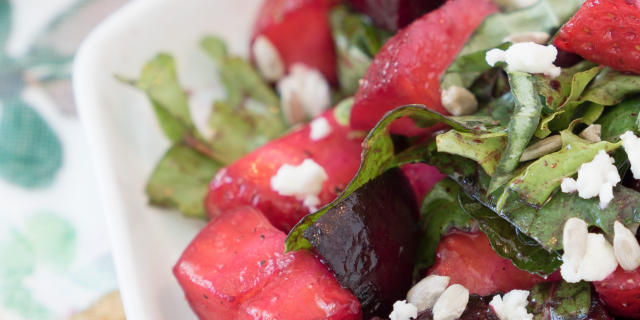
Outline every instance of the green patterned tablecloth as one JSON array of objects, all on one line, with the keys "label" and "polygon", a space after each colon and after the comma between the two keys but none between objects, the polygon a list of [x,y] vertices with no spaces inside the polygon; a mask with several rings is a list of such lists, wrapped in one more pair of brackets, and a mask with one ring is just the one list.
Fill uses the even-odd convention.
[{"label": "green patterned tablecloth", "polygon": [[0,320],[15,320],[66,319],[117,288],[106,228],[86,141],[75,112],[70,81],[70,73],[74,53],[83,38],[103,18],[126,1],[119,0],[0,0]]}]

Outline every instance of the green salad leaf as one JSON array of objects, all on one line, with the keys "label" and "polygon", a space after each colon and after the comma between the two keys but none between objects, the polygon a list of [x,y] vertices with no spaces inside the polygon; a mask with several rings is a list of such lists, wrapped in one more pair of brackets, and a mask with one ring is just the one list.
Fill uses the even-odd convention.
[{"label": "green salad leaf", "polygon": [[280,110],[280,100],[273,90],[260,76],[250,63],[243,59],[228,55],[223,41],[213,37],[206,37],[201,41],[201,46],[216,63],[219,69],[221,79],[226,89],[226,99],[215,101],[209,123],[213,133],[210,143],[214,151],[223,154],[232,161],[254,150],[283,133],[287,128]]},{"label": "green salad leaf", "polygon": [[375,55],[391,35],[386,31],[375,26],[370,18],[363,14],[351,12],[345,5],[340,5],[331,10],[330,19],[332,34],[338,57],[337,74],[343,94],[349,95],[354,93],[358,88],[358,82],[364,75]]},{"label": "green salad leaf", "polygon": [[608,153],[610,153],[619,147],[621,143],[614,144],[606,141],[595,143],[582,143],[578,139],[583,140],[572,134],[577,139],[570,143],[559,151],[542,157],[525,168],[522,172],[509,182],[497,205],[498,211],[502,208],[507,200],[509,192],[516,192],[528,202],[536,206],[542,206],[553,192],[561,185],[563,179],[574,176],[577,172],[579,167],[584,163],[591,162],[600,150],[604,150]]},{"label": "green salad leaf", "polygon": [[636,125],[636,120],[640,112],[640,96],[635,96],[626,100],[618,105],[610,108],[596,123],[601,125],[601,136],[602,140],[613,142],[619,141],[619,136],[628,131],[634,131],[636,134],[640,132],[640,128]]},{"label": "green salad leaf", "polygon": [[497,99],[496,99],[480,108],[476,115],[489,116],[494,119],[500,122],[501,125],[507,125],[510,121],[516,106],[515,100],[513,94],[509,91]]},{"label": "green salad leaf", "polygon": [[146,186],[146,192],[149,197],[151,204],[158,206],[176,208],[187,216],[206,218],[206,213],[204,207],[204,199],[208,190],[208,185],[212,178],[222,165],[218,162],[206,156],[187,145],[181,144],[176,144],[164,155],[154,170]]},{"label": "green salad leaf", "polygon": [[[479,51],[458,57],[449,67],[446,72],[476,72],[481,73],[489,70],[493,67],[487,63],[486,59],[486,55],[487,51],[495,49],[493,48],[485,50]],[[509,43],[503,43],[495,47],[496,49],[506,50],[513,44]]]},{"label": "green salad leaf", "polygon": [[430,267],[435,263],[436,257],[436,248],[442,237],[446,234],[449,229],[454,228],[463,231],[469,231],[474,224],[474,222],[463,210],[459,203],[458,194],[460,187],[456,182],[449,178],[445,178],[436,184],[425,197],[421,206],[420,233],[420,241],[418,249],[418,258],[416,264],[416,272]]},{"label": "green salad leaf", "polygon": [[542,109],[542,104],[539,98],[531,74],[520,72],[508,71],[510,85],[516,104],[514,112],[509,123],[508,134],[508,143],[500,158],[500,162],[492,176],[491,184],[489,188],[489,193],[494,192],[510,180],[519,164],[522,154],[532,137],[539,123]]},{"label": "green salad leaf", "polygon": [[492,133],[480,135],[449,130],[448,132],[437,136],[436,140],[438,152],[444,152],[459,155],[474,160],[479,163],[482,167],[489,175],[493,175],[499,163],[501,155],[507,144],[507,132],[502,132]]},{"label": "green salad leaf", "polygon": [[640,78],[635,75],[624,74],[609,68],[604,68],[593,80],[583,92],[578,100],[569,103],[562,108],[548,121],[550,130],[555,131],[563,130],[574,119],[581,116],[586,118],[582,113],[587,114],[588,122],[595,121],[593,114],[595,109],[595,114],[602,112],[603,106],[613,106],[623,101],[626,96],[632,95],[640,92]]},{"label": "green salad leaf", "polygon": [[531,289],[529,297],[530,304],[527,307],[529,313],[533,314],[535,320],[558,319],[584,319],[589,315],[594,301],[597,305],[599,300],[591,298],[591,287],[588,282],[570,283],[562,281],[560,282],[545,282],[537,284]]},{"label": "green salad leaf", "polygon": [[[405,116],[410,118],[421,127],[430,127],[436,124],[443,123],[460,132],[473,132],[479,135],[489,132],[478,130],[485,125],[475,119],[468,122],[459,122],[428,109],[422,105],[409,105],[389,111],[385,116],[367,136],[363,143],[362,162],[357,174],[338,197],[331,203],[325,206],[318,211],[304,217],[291,231],[285,241],[285,248],[287,252],[303,249],[311,249],[311,245],[303,236],[303,232],[329,210],[356,190],[388,169],[402,164],[395,159],[395,155],[393,142],[388,130],[388,125],[395,120]],[[403,159],[408,162],[415,160],[411,157],[423,157],[419,152]]]},{"label": "green salad leaf", "polygon": [[534,240],[523,234],[506,220],[499,216],[494,212],[477,201],[472,199],[462,191],[459,196],[460,204],[466,214],[475,220],[480,228],[488,237],[492,247],[497,254],[506,259],[510,259],[517,268],[545,277],[556,271],[562,263],[561,254],[556,251],[548,252]]},{"label": "green salad leaf", "polygon": [[496,47],[503,43],[504,38],[514,33],[532,31],[542,31],[552,34],[574,15],[585,0],[540,0],[537,4],[521,10],[505,13],[497,13],[487,17],[469,40],[459,55],[462,56]]},{"label": "green salad leaf", "polygon": [[162,129],[167,137],[173,142],[180,142],[188,135],[195,139],[202,140],[191,119],[189,109],[187,97],[180,85],[177,78],[175,62],[172,56],[165,54],[159,54],[145,65],[138,80],[134,81],[133,84],[146,93],[153,106],[155,112]]}]

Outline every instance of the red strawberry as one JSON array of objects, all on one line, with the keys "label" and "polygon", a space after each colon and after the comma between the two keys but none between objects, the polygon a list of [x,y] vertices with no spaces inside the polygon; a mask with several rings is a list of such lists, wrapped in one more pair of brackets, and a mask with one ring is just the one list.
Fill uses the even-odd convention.
[{"label": "red strawberry", "polygon": [[585,59],[608,66],[619,71],[629,71],[640,73],[640,0],[587,0],[569,22],[563,26],[554,41],[554,45],[560,49],[579,54]]},{"label": "red strawberry", "polygon": [[328,176],[322,187],[322,191],[319,195],[321,205],[327,204],[335,199],[355,175],[360,165],[361,144],[364,139],[351,137],[349,127],[338,124],[331,110],[320,116],[326,118],[332,128],[331,134],[316,142],[310,139],[310,124],[283,137],[270,142],[219,171],[211,182],[205,205],[209,216],[213,218],[232,208],[245,205],[251,205],[259,208],[277,228],[287,232],[303,217],[310,212],[301,201],[292,196],[283,196],[271,189],[270,180],[283,164],[298,165],[305,159],[311,159],[324,168]]},{"label": "red strawberry", "polygon": [[[330,272],[307,250],[283,255],[285,234],[273,227],[259,211],[250,207],[243,207],[216,218],[203,229],[186,249],[173,270],[178,281],[185,292],[187,300],[196,314],[203,320],[226,319],[239,319],[249,314],[256,315],[253,319],[268,319],[269,313],[280,319],[361,319],[359,303],[351,293],[341,287]],[[275,297],[283,297],[275,303],[269,303]],[[295,299],[290,298],[295,292]],[[302,304],[304,312],[299,309]]]},{"label": "red strawberry", "polygon": [[401,166],[402,171],[409,180],[416,196],[419,205],[421,204],[423,199],[436,183],[446,177],[446,175],[441,173],[434,167],[421,163],[413,163]]},{"label": "red strawberry", "polygon": [[598,282],[593,282],[596,291],[600,294],[600,298],[606,306],[606,308],[611,314],[628,319],[640,319],[640,270],[626,271],[619,266],[615,272],[608,276],[605,280]]},{"label": "red strawberry", "polygon": [[369,16],[378,25],[390,31],[395,32],[399,29],[408,25],[416,19],[431,11],[436,9],[447,1],[445,0],[348,0],[347,2],[355,9]]},{"label": "red strawberry", "polygon": [[[443,114],[448,114],[441,103],[440,77],[453,61],[461,48],[485,17],[497,11],[496,5],[491,0],[450,0],[445,5],[415,21],[407,27],[401,30],[382,47],[365,74],[362,84],[356,93],[355,100],[351,115],[351,127],[356,130],[368,130],[373,128],[386,112],[403,105],[412,104],[425,104],[428,108]],[[410,119],[402,119],[392,124],[391,131],[398,134],[413,135],[421,132]]]},{"label": "red strawberry", "polygon": [[467,288],[471,293],[475,293],[481,296],[485,296],[499,291],[508,292],[514,289],[529,289],[539,282],[555,280],[555,276],[550,276],[548,280],[515,267],[510,260],[501,257],[495,253],[491,246],[488,238],[483,232],[465,233],[458,231],[454,232],[442,238],[437,248],[437,259],[435,264],[429,271],[428,275],[432,274],[451,277],[450,284],[460,284]]},{"label": "red strawberry", "polygon": [[252,41],[259,35],[266,36],[279,52],[287,70],[295,63],[301,63],[319,70],[330,83],[337,84],[336,67],[336,58],[328,15],[331,5],[337,2],[334,0],[266,0],[261,7],[253,32]]}]

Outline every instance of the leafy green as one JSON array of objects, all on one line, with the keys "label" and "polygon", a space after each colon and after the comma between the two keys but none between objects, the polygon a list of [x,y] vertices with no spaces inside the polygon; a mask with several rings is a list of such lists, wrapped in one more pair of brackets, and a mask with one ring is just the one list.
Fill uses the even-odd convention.
[{"label": "leafy green", "polygon": [[569,103],[556,114],[554,119],[549,124],[549,128],[553,131],[558,131],[562,130],[576,117],[576,113],[580,113],[582,108],[586,108],[581,112],[587,112],[590,105],[586,105],[585,102],[590,102],[604,106],[611,106],[619,103],[627,96],[640,92],[640,78],[635,75],[629,75],[618,72],[609,68],[604,68],[595,78],[582,94],[579,100]]},{"label": "leafy green", "polygon": [[504,201],[505,205],[500,211],[496,206],[500,197],[494,194],[502,194],[503,189],[499,188],[493,195],[487,192],[491,177],[474,161],[460,156],[441,153],[437,153],[435,142],[427,146],[417,146],[406,151],[409,155],[405,156],[401,153],[398,157],[426,163],[435,166],[443,173],[448,175],[458,183],[468,195],[479,201],[505,219],[525,234],[539,243],[548,251],[562,250],[562,228],[557,227],[563,225],[569,218],[578,217],[586,221],[588,225],[601,228],[606,234],[613,235],[613,224],[616,219],[627,226],[635,222],[640,222],[640,214],[637,210],[637,203],[640,203],[640,193],[619,185],[613,189],[614,198],[608,207],[604,209],[599,208],[599,198],[583,199],[576,193],[567,193],[557,192],[551,195],[542,207],[534,206],[524,200],[515,192],[509,193]]},{"label": "leafy green", "polygon": [[563,282],[547,282],[539,283],[531,289],[529,299],[528,312],[533,314],[535,320],[558,319],[585,319],[589,314],[592,307],[592,302],[598,302],[591,297],[591,285],[587,282],[571,283]]},{"label": "leafy green", "polygon": [[489,116],[498,121],[503,125],[508,124],[515,109],[516,103],[513,95],[510,91],[503,95],[499,98],[484,106],[480,108],[476,115],[484,115]]},{"label": "leafy green", "polygon": [[[579,167],[584,163],[591,162],[601,149],[609,153],[618,148],[622,143],[614,144],[606,141],[590,144],[581,143],[578,139],[568,145],[559,151],[542,157],[531,164],[520,174],[510,181],[499,201],[497,207],[499,211],[508,197],[507,193],[513,191],[518,193],[526,201],[536,206],[542,206],[549,197],[561,184],[563,179],[571,177],[577,173]],[[576,138],[581,139],[574,135],[572,135]]]},{"label": "leafy green", "polygon": [[478,135],[450,130],[447,132],[437,136],[436,141],[439,152],[444,152],[459,155],[474,160],[479,163],[482,167],[489,175],[493,175],[499,163],[501,155],[507,144],[507,132],[502,132]]},{"label": "leafy green", "polygon": [[187,134],[195,139],[202,140],[193,123],[190,116],[187,98],[177,79],[175,64],[174,60],[170,55],[164,54],[159,54],[145,65],[138,80],[134,81],[134,85],[145,92],[150,100],[160,124],[166,136],[173,142],[181,142]]},{"label": "leafy green", "polygon": [[216,153],[223,153],[228,159],[232,161],[258,148],[285,131],[287,127],[280,111],[280,100],[273,90],[260,76],[248,62],[238,57],[229,56],[223,41],[213,37],[206,37],[201,41],[201,46],[218,65],[220,76],[227,93],[225,99],[214,103],[214,108],[209,121],[214,134],[210,142],[213,149]]},{"label": "leafy green", "polygon": [[489,16],[476,31],[461,51],[460,56],[462,56],[476,52],[490,49],[496,47],[502,43],[504,38],[514,33],[532,31],[541,31],[553,33],[572,17],[585,0],[542,0],[530,7],[517,11],[506,13],[499,13]]},{"label": "leafy green", "polygon": [[508,71],[510,87],[516,101],[516,107],[509,123],[508,136],[508,144],[501,157],[500,162],[492,176],[491,184],[489,188],[489,193],[492,193],[509,181],[513,176],[514,172],[518,166],[522,155],[538,125],[542,108],[542,104],[539,99],[531,75],[527,73],[520,72]]},{"label": "leafy green", "polygon": [[[479,135],[488,132],[475,129],[473,128],[485,126],[477,121],[463,122],[455,121],[426,108],[422,105],[409,105],[400,107],[386,114],[384,118],[370,131],[362,145],[363,149],[361,165],[356,175],[341,194],[331,203],[325,206],[318,211],[304,217],[293,229],[289,234],[285,242],[285,248],[287,252],[302,249],[311,249],[311,245],[303,236],[303,232],[326,212],[366,183],[378,176],[387,169],[401,164],[394,157],[394,145],[388,130],[388,125],[395,120],[405,116],[411,118],[418,126],[429,127],[439,123],[445,123],[460,132],[473,132]],[[407,157],[404,161],[410,161],[421,156],[420,152]]]},{"label": "leafy green", "polygon": [[152,205],[177,208],[187,216],[206,218],[203,199],[208,191],[208,185],[214,175],[222,165],[190,147],[182,144],[177,144],[167,151],[154,170],[146,186],[146,191]]},{"label": "leafy green", "polygon": [[350,117],[351,110],[355,101],[353,97],[349,97],[341,101],[335,106],[334,111],[334,117],[338,123],[344,126],[349,125]]},{"label": "leafy green", "polygon": [[358,88],[358,80],[362,78],[371,63],[373,58],[382,46],[391,35],[382,29],[375,27],[370,18],[363,14],[355,13],[351,12],[346,6],[341,5],[335,7],[330,14],[330,20],[333,37],[338,57],[337,73],[341,88],[344,94],[353,94]]},{"label": "leafy green", "polygon": [[456,228],[463,231],[470,230],[474,222],[462,209],[458,200],[458,194],[460,187],[456,182],[449,178],[445,178],[439,182],[431,189],[422,202],[421,211],[420,230],[421,232],[418,250],[419,255],[416,264],[416,271],[423,270],[431,266],[435,263],[437,244],[450,228]]},{"label": "leafy green", "polygon": [[552,273],[558,269],[562,263],[561,254],[556,251],[548,252],[533,240],[522,234],[514,226],[491,210],[480,203],[470,198],[464,192],[460,192],[460,204],[466,214],[475,220],[480,228],[488,237],[495,252],[502,257],[511,260],[514,265],[520,269],[537,274],[541,276],[546,276]]},{"label": "leafy green", "polygon": [[562,109],[568,104],[574,104],[580,97],[586,87],[590,82],[600,71],[601,67],[594,67],[594,64],[588,61],[584,61],[571,68],[567,68],[563,69],[561,74],[555,79],[551,79],[542,75],[534,75],[535,85],[539,93],[544,99],[545,106],[543,111],[550,116],[544,117],[535,133],[538,138],[544,138],[550,134],[549,123],[554,119],[556,115],[563,113]]},{"label": "leafy green", "polygon": [[635,96],[637,97],[630,98],[616,106],[612,107],[596,122],[601,125],[601,139],[607,141],[619,141],[619,136],[627,131],[633,131],[637,133],[640,131],[636,124],[636,119],[640,113],[640,96]]}]

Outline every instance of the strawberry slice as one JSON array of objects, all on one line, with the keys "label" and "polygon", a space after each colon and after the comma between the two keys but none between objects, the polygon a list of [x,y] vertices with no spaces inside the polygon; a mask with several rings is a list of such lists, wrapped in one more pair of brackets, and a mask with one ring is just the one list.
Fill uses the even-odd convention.
[{"label": "strawberry slice", "polygon": [[426,195],[432,188],[435,184],[447,176],[439,172],[437,168],[421,163],[413,163],[409,164],[401,165],[401,169],[410,182],[419,205],[423,202],[422,201]]},{"label": "strawberry slice", "polygon": [[335,4],[336,0],[266,0],[261,7],[252,35],[252,44],[258,35],[263,35],[275,46],[287,70],[295,63],[301,63],[319,70],[331,84],[337,84],[336,67],[336,57],[328,16],[331,5]]},{"label": "strawberry slice", "polygon": [[451,277],[450,284],[459,284],[464,286],[472,293],[484,296],[497,292],[508,292],[514,289],[528,290],[539,282],[552,281],[557,278],[554,273],[548,280],[515,267],[510,260],[501,257],[495,253],[490,244],[488,237],[482,232],[465,233],[456,230],[442,238],[437,248],[437,256],[435,265],[429,270],[428,274],[447,276]]},{"label": "strawberry slice", "polygon": [[210,217],[213,218],[230,209],[245,205],[252,205],[261,210],[273,225],[287,233],[302,217],[310,213],[302,201],[292,196],[284,196],[273,190],[270,185],[271,179],[283,164],[299,165],[306,159],[312,159],[327,172],[328,180],[324,181],[319,197],[321,206],[329,203],[337,197],[355,175],[360,165],[361,144],[363,139],[349,136],[350,128],[337,123],[331,110],[320,116],[325,117],[331,127],[331,132],[323,138],[314,142],[310,137],[310,124],[283,137],[270,142],[219,171],[211,182],[209,192],[205,200],[205,206]]},{"label": "strawberry slice", "polygon": [[627,319],[640,319],[640,270],[626,271],[619,266],[614,273],[608,276],[605,280],[598,282],[592,282],[596,290],[600,295],[600,298],[604,303],[608,311],[613,315]]},{"label": "strawberry slice", "polygon": [[640,74],[640,19],[640,0],[587,0],[569,22],[563,26],[554,41],[554,45],[560,49],[579,54],[584,58],[599,64],[605,65],[620,71],[631,71]]},{"label": "strawberry slice", "polygon": [[392,32],[394,32],[408,25],[416,19],[431,11],[436,9],[447,1],[445,0],[355,0],[348,0],[349,5],[355,9],[367,15],[378,25]]},{"label": "strawberry slice", "polygon": [[[221,216],[211,222],[201,231],[184,252],[173,270],[175,276],[185,292],[186,298],[194,311],[202,320],[225,319],[240,319],[249,314],[256,315],[253,319],[270,319],[267,315],[277,315],[276,319],[361,319],[359,302],[348,290],[341,288],[331,273],[310,252],[302,251],[283,255],[285,234],[273,227],[260,211],[250,207],[242,207]],[[297,314],[293,313],[295,301],[305,306],[304,311]],[[283,297],[275,303],[269,303],[275,297]],[[296,299],[284,299],[293,296],[295,291]]]},{"label": "strawberry slice", "polygon": [[[499,10],[491,0],[450,0],[440,8],[427,14],[400,31],[383,46],[368,69],[356,94],[351,116],[351,127],[356,130],[368,130],[373,128],[386,112],[403,105],[412,104],[422,104],[439,113],[448,114],[441,103],[440,77],[446,70],[471,35],[486,16]],[[421,132],[410,119],[401,119],[391,124],[391,132],[399,134],[415,135]]]}]

